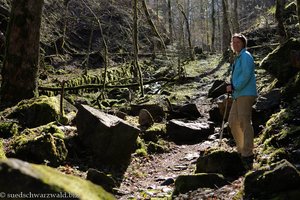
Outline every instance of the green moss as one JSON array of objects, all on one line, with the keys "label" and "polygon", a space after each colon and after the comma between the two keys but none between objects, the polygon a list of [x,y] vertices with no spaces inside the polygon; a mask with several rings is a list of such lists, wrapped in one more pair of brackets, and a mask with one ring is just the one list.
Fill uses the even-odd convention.
[{"label": "green moss", "polygon": [[155,123],[145,131],[150,132],[157,132],[166,133],[166,124],[160,123]]},{"label": "green moss", "polygon": [[14,135],[18,134],[18,131],[19,127],[15,122],[9,121],[7,122],[0,122],[0,137],[4,138],[8,138],[13,136]]},{"label": "green moss", "polygon": [[288,83],[283,89],[283,98],[287,101],[295,100],[294,99],[297,94],[299,94],[300,82],[300,72],[298,72]]},{"label": "green moss", "polygon": [[264,130],[262,135],[260,136],[262,144],[266,139],[268,139],[269,138],[277,132],[274,131],[279,130],[280,130],[283,126],[285,120],[289,118],[289,115],[286,109],[282,109],[277,113],[273,114],[268,121],[267,120],[266,126]]},{"label": "green moss", "polygon": [[144,157],[148,155],[147,151],[144,149],[137,149],[135,152],[136,155]]},{"label": "green moss", "polygon": [[14,136],[12,141],[13,141],[12,145],[16,148],[18,148],[18,146],[21,146],[31,140],[35,140],[36,138],[40,137],[41,134],[51,134],[56,137],[59,138],[64,139],[65,136],[63,131],[56,126],[55,124],[51,123],[49,124],[35,128],[29,129],[31,128],[28,128],[23,131],[19,134]]},{"label": "green moss", "polygon": [[26,110],[26,109],[40,105],[41,107],[45,107],[49,106],[59,113],[60,108],[59,107],[59,102],[58,98],[54,97],[41,96],[39,97],[28,100],[21,101],[17,106],[16,112],[17,111]]},{"label": "green moss", "polygon": [[147,146],[147,149],[149,153],[163,153],[168,151],[168,148],[166,146],[156,143],[155,143],[151,141]]},{"label": "green moss", "polygon": [[260,161],[259,166],[263,166],[266,165],[268,166],[275,162],[279,161],[283,159],[289,160],[289,156],[285,148],[276,148],[269,146],[269,147],[264,149],[261,153],[261,155],[264,155],[263,158],[259,159]]},{"label": "green moss", "polygon": [[3,145],[3,142],[1,138],[0,141],[0,159],[5,159],[6,157]]},{"label": "green moss", "polygon": [[41,97],[33,98],[28,100],[24,100],[19,103],[15,106],[13,110],[8,116],[8,118],[16,118],[18,119],[28,127],[35,127],[52,122],[57,120],[60,114],[60,103],[58,98],[54,97],[40,96]]},{"label": "green moss", "polygon": [[27,129],[27,130],[13,140],[11,142],[9,146],[11,150],[9,155],[12,157],[20,158],[20,159],[35,163],[42,163],[46,162],[51,164],[51,166],[56,166],[62,163],[67,158],[68,151],[63,140],[59,138],[55,137],[49,133],[37,133],[33,132],[36,130],[31,130]]},{"label": "green moss", "polygon": [[137,155],[143,156],[147,156],[147,148],[145,143],[144,140],[139,137],[138,137],[136,142],[137,148],[135,152]]},{"label": "green moss", "polygon": [[[85,200],[92,200],[90,199],[99,200],[108,200],[115,199],[115,197],[109,193],[105,191],[102,187],[91,183],[91,182],[85,180],[78,177],[63,174],[52,168],[46,166],[40,165],[31,164],[28,166],[27,164],[27,171],[32,173],[40,180],[42,185],[45,185],[46,189],[48,186],[50,192],[66,192],[72,195],[77,196],[78,199]],[[25,187],[27,186],[22,186]]]},{"label": "green moss", "polygon": [[280,130],[280,132],[276,134],[265,140],[264,145],[267,146],[272,146],[280,148],[280,147],[290,145],[288,146],[294,145],[292,146],[297,146],[299,145],[300,135],[300,126],[292,126],[290,127],[286,127]]}]

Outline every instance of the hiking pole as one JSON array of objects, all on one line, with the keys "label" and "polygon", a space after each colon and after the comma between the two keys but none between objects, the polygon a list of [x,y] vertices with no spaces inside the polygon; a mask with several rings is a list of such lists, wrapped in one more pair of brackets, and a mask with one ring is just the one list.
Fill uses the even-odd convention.
[{"label": "hiking pole", "polygon": [[224,128],[225,120],[227,113],[228,102],[230,93],[227,93],[227,96],[225,100],[226,101],[225,104],[225,110],[223,115],[223,119],[222,122],[220,135],[219,139],[219,143],[221,146],[222,142]]}]

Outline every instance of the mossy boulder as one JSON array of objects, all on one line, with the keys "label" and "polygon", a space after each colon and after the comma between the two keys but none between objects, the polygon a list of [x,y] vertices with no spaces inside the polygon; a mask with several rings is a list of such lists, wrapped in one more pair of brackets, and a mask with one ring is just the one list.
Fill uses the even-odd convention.
[{"label": "mossy boulder", "polygon": [[292,146],[299,149],[300,143],[300,138],[299,134],[300,128],[299,124],[300,122],[299,114],[300,110],[299,103],[300,103],[300,99],[296,99],[286,107],[278,112],[272,115],[270,119],[267,122],[262,135],[259,137],[260,143],[264,144],[267,148],[269,146],[273,146],[278,148],[283,147],[288,145],[290,147]]},{"label": "mossy boulder", "polygon": [[13,121],[3,121],[1,122],[0,123],[0,138],[8,138],[13,136],[14,135],[18,134],[18,129],[19,127],[17,123]]},{"label": "mossy boulder", "polygon": [[50,123],[51,122],[58,120],[60,115],[60,102],[58,98],[56,97],[39,96],[41,97],[33,98],[28,100],[24,100],[20,102],[13,108],[11,113],[6,117],[11,118],[16,118],[25,126],[31,128]]},{"label": "mossy boulder", "polygon": [[296,146],[300,146],[300,126],[290,126],[292,127],[287,127],[283,129],[277,134],[273,135],[271,138],[267,139],[265,143],[263,143],[267,146],[271,146],[270,145],[278,148],[281,147],[291,145],[295,143]]},{"label": "mossy boulder", "polygon": [[26,129],[18,135],[14,136],[11,140],[9,144],[11,150],[7,156],[9,157],[13,157],[39,164],[42,163],[48,163],[54,166],[61,164],[66,159],[68,151],[64,142],[63,138],[64,134],[56,125],[52,124],[48,124],[43,126],[31,129]]},{"label": "mossy boulder", "polygon": [[254,171],[250,171],[245,177],[244,184],[244,188],[245,198],[250,197],[256,199],[298,199],[300,194],[300,174],[298,170],[291,163],[286,160],[282,160],[276,163],[275,163],[270,166],[265,166],[259,169]]},{"label": "mossy boulder", "polygon": [[260,67],[267,70],[268,72],[278,79],[280,85],[283,85],[289,82],[290,78],[292,78],[297,73],[298,69],[292,66],[292,64],[290,58],[291,51],[300,49],[300,41],[294,38],[291,38],[286,42],[280,45],[272,52],[266,57],[264,58],[260,64]]},{"label": "mossy boulder", "polygon": [[[69,175],[66,175],[50,167],[42,165],[31,164],[17,159],[7,159],[5,160],[0,160],[0,184],[1,192],[4,192],[6,194],[20,194],[21,192],[25,195],[39,195],[42,197],[50,199],[62,199],[101,200],[111,200],[116,198],[113,195],[107,192],[100,186],[94,184],[81,178]],[[46,195],[53,195],[51,196],[44,196]]]},{"label": "mossy boulder", "polygon": [[300,91],[300,72],[298,72],[285,86],[283,89],[282,94],[283,92],[283,99],[286,101],[290,102],[296,99],[298,94],[298,96],[299,96]]},{"label": "mossy boulder", "polygon": [[113,188],[116,188],[117,186],[117,184],[113,177],[108,174],[105,174],[105,173],[92,168],[91,168],[87,171],[87,175],[86,179],[94,183],[95,184],[102,186],[105,190],[109,192],[113,192]]},{"label": "mossy boulder", "polygon": [[133,116],[138,116],[140,112],[140,110],[145,109],[150,113],[155,123],[156,122],[161,122],[166,118],[166,114],[165,114],[163,106],[160,105],[156,103],[150,102],[146,102],[148,103],[138,104],[132,104],[130,105],[131,107],[129,114]]},{"label": "mossy boulder", "polygon": [[153,154],[156,153],[164,153],[169,151],[169,150],[168,146],[150,141],[147,146],[147,148],[148,152]]},{"label": "mossy boulder", "polygon": [[219,150],[210,152],[206,155],[200,156],[197,161],[196,165],[196,169],[195,173],[219,173],[225,176],[233,176],[233,177],[241,175],[245,170],[244,166],[238,153],[236,152],[230,152]]},{"label": "mossy boulder", "polygon": [[192,190],[195,190],[199,188],[214,188],[221,187],[227,184],[229,184],[228,183],[222,175],[213,173],[208,174],[206,173],[198,173],[200,174],[188,175],[182,175],[178,176],[175,182],[175,188],[173,194],[176,195],[180,193],[186,193]]},{"label": "mossy boulder", "polygon": [[166,124],[160,123],[154,123],[154,125],[143,131],[142,130],[141,136],[145,141],[149,141],[156,142],[162,137],[166,137]]}]

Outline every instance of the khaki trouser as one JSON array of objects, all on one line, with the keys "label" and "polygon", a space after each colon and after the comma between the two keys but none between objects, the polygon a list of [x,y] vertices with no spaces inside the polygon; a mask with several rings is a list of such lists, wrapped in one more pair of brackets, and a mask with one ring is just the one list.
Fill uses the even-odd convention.
[{"label": "khaki trouser", "polygon": [[236,143],[237,149],[238,152],[244,157],[250,156],[253,155],[254,141],[254,132],[253,127],[251,122],[252,114],[252,107],[255,101],[256,97],[252,96],[242,96],[234,100],[231,107],[228,120],[230,129]]}]

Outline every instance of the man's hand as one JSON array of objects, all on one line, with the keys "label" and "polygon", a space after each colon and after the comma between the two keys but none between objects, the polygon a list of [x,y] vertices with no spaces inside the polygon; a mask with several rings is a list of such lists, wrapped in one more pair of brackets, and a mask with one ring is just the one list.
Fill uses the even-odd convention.
[{"label": "man's hand", "polygon": [[228,93],[232,93],[233,92],[233,88],[231,84],[227,84],[226,89],[227,94]]}]

